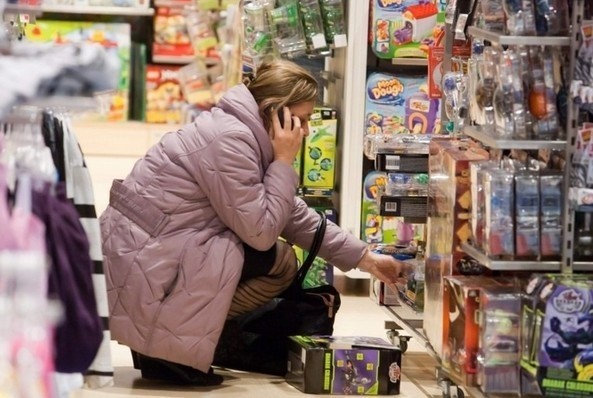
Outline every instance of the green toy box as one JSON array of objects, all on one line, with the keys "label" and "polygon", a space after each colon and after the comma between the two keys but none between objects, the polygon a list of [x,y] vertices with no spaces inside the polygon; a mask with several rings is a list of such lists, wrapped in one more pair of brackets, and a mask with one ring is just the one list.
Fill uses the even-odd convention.
[{"label": "green toy box", "polygon": [[396,395],[400,393],[401,373],[401,351],[382,339],[373,337],[293,336],[290,340],[289,360],[286,381],[301,391],[308,394],[363,395]]},{"label": "green toy box", "polygon": [[338,120],[336,110],[325,107],[315,108],[309,123],[309,134],[305,141],[303,152],[303,186],[306,194],[312,191],[319,190],[333,190],[334,186],[335,176],[336,145]]}]

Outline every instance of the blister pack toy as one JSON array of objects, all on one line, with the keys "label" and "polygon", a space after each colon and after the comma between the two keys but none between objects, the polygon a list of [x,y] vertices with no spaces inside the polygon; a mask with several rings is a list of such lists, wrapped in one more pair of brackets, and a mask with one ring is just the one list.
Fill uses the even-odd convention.
[{"label": "blister pack toy", "polygon": [[345,16],[343,0],[319,0],[323,18],[325,35],[328,43],[332,44],[334,48],[338,48],[347,46],[347,29],[345,20]]},{"label": "blister pack toy", "polygon": [[494,169],[486,171],[486,179],[484,184],[485,210],[484,249],[487,255],[494,257],[510,257],[514,256],[513,224],[513,205],[514,201],[513,182],[513,175],[503,170]]},{"label": "blister pack toy", "polygon": [[308,49],[311,50],[319,50],[327,47],[327,44],[323,24],[323,19],[318,0],[299,0],[298,4]]},{"label": "blister pack toy", "polygon": [[427,90],[426,77],[397,77],[391,74],[381,73],[374,73],[369,76],[367,83],[365,115],[366,113],[365,129],[366,135],[381,135],[388,136],[396,134],[428,134],[439,133],[440,127],[439,100],[430,99]]},{"label": "blister pack toy", "polygon": [[562,175],[545,175],[540,177],[540,218],[541,232],[540,241],[542,258],[558,258],[561,254],[562,230],[563,196]]},{"label": "blister pack toy", "polygon": [[410,57],[415,58],[427,58],[429,47],[433,46],[441,34],[444,21],[444,7],[440,2],[421,0],[373,0],[372,19],[372,50],[377,57],[386,59]]},{"label": "blister pack toy", "polygon": [[539,192],[539,179],[536,173],[522,173],[515,176],[515,238],[516,256],[519,258],[525,258],[534,259],[538,258],[540,249],[539,235],[539,207],[540,203]]},{"label": "blister pack toy", "polygon": [[268,18],[271,29],[275,51],[281,55],[297,55],[305,52],[307,48],[305,36],[299,13],[298,0],[278,0],[276,8],[268,12]]}]

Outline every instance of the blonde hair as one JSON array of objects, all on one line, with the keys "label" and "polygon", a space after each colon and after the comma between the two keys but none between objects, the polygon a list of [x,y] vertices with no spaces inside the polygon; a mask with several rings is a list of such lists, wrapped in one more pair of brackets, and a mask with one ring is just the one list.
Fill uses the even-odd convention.
[{"label": "blonde hair", "polygon": [[267,131],[271,124],[271,116],[273,111],[279,111],[285,106],[291,106],[302,102],[315,101],[318,95],[318,84],[314,76],[304,68],[292,62],[284,60],[275,60],[262,63],[257,70],[256,75],[252,78],[244,82],[259,106],[261,116],[264,122],[264,125]]}]

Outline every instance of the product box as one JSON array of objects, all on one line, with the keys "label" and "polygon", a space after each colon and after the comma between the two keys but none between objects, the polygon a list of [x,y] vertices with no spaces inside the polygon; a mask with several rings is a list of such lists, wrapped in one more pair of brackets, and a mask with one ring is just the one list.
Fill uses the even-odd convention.
[{"label": "product box", "polygon": [[187,28],[187,22],[185,16],[183,7],[157,7],[154,22],[154,37],[152,54],[154,59],[158,59],[159,56],[173,59],[178,58],[182,60],[195,55]]},{"label": "product box", "polygon": [[[442,277],[467,272],[471,274],[479,273],[481,267],[475,267],[467,258],[461,247],[462,243],[467,243],[471,235],[471,229],[469,223],[471,211],[470,163],[488,159],[489,154],[472,141],[443,138],[433,138],[430,145],[429,168],[429,211],[427,225],[427,239],[425,281],[425,307],[433,309],[436,314],[442,314],[443,304],[443,292]],[[443,319],[439,316],[425,318],[424,326],[428,339],[437,353],[442,356]]]},{"label": "product box", "polygon": [[370,297],[373,302],[379,305],[390,306],[394,306],[399,305],[399,295],[398,291],[391,288],[379,279],[372,275],[370,277]]},{"label": "product box", "polygon": [[101,108],[100,112],[90,117],[94,119],[112,121],[124,121],[128,119],[128,113],[130,97],[131,43],[131,25],[126,23],[102,23],[94,22],[37,20],[34,24],[26,24],[26,35],[28,41],[41,43],[72,44],[92,43],[101,45],[105,48],[109,64],[118,65],[119,73],[117,89],[112,92],[103,94],[98,98]]},{"label": "product box", "polygon": [[429,48],[435,44],[442,33],[444,24],[444,6],[442,1],[408,0],[372,0],[373,4],[371,21],[372,25],[372,49],[377,57],[386,59],[399,58],[426,58]]},{"label": "product box", "polygon": [[519,365],[521,334],[521,300],[519,287],[486,286],[482,288],[480,300],[480,342],[478,368],[478,384],[483,392],[487,394],[511,394],[520,395],[520,369]]},{"label": "product box", "polygon": [[146,123],[161,123],[178,124],[182,122],[182,110],[186,103],[184,100],[178,74],[179,67],[156,65],[147,65],[146,80]]},{"label": "product box", "polygon": [[428,94],[427,76],[413,77],[397,77],[393,74],[381,73],[372,73],[367,80],[365,111],[366,118],[365,123],[365,135],[419,134],[431,134],[440,132],[440,100],[430,98]]},{"label": "product box", "polygon": [[335,178],[336,146],[338,118],[336,110],[329,108],[315,108],[309,122],[309,134],[305,140],[303,154],[303,185],[306,194],[308,190],[333,190]]},{"label": "product box", "polygon": [[286,381],[303,392],[309,394],[356,395],[396,395],[400,393],[401,373],[401,351],[383,339],[371,337],[322,337],[292,336],[290,340],[288,371]]}]

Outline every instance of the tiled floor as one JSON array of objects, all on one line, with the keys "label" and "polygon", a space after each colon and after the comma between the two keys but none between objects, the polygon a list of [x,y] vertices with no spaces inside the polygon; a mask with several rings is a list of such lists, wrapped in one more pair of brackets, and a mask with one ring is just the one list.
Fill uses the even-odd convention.
[{"label": "tiled floor", "polygon": [[[91,398],[100,397],[111,398],[134,397],[185,397],[194,396],[208,397],[213,396],[274,398],[304,395],[279,378],[256,374],[227,371],[217,371],[225,376],[224,384],[215,388],[178,388],[140,379],[139,371],[133,369],[128,349],[112,342],[113,362],[116,374],[114,386],[96,390],[81,390],[74,393],[72,398]],[[159,135],[159,128],[139,128],[138,124],[126,127],[105,129],[100,125],[86,125],[76,130],[93,179],[98,212],[102,212],[107,205],[109,189],[112,179],[125,177],[136,160]],[[336,285],[343,294],[343,303],[337,318],[335,328],[335,335],[351,336],[355,335],[387,338],[383,323],[388,319],[383,311],[368,298],[366,281],[349,279],[339,274],[336,278]],[[403,366],[404,376],[402,386],[402,397],[442,397],[434,376],[434,362],[418,344],[412,339],[408,353],[404,357]]]}]

